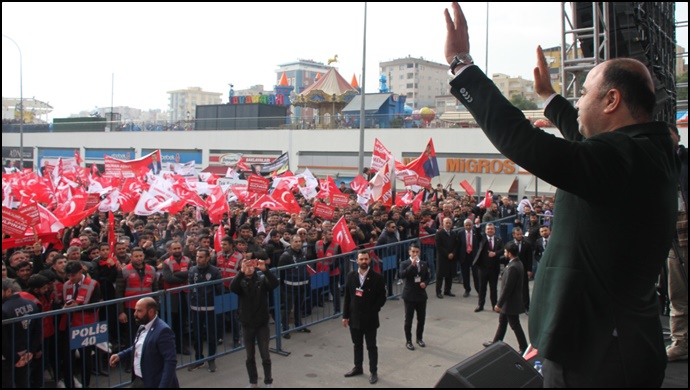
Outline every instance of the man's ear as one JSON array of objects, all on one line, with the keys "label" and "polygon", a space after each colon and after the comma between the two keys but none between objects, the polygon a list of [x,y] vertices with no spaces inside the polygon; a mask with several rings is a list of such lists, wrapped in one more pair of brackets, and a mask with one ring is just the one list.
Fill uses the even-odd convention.
[{"label": "man's ear", "polygon": [[606,105],[604,109],[605,113],[609,114],[614,112],[620,108],[622,104],[622,97],[621,92],[617,89],[611,89],[606,93],[605,100]]}]

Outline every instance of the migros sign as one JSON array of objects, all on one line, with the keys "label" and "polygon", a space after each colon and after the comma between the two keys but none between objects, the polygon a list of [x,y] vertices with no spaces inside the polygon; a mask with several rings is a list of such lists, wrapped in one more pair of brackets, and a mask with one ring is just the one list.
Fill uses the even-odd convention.
[{"label": "migros sign", "polygon": [[506,159],[494,159],[472,158],[446,158],[446,172],[471,173],[502,174],[515,174],[517,170],[515,163]]},{"label": "migros sign", "polygon": [[[515,174],[517,171],[517,166],[511,160],[505,159],[473,158],[446,158],[446,167],[445,172],[488,174]],[[408,164],[413,158],[407,157],[403,158],[404,164]]]}]

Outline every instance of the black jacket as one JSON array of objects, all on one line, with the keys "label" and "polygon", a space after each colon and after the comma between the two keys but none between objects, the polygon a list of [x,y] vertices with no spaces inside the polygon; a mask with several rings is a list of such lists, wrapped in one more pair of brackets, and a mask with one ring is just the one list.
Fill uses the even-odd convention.
[{"label": "black jacket", "polygon": [[[625,381],[633,386],[664,374],[666,359],[655,286],[660,267],[667,258],[677,219],[677,187],[679,167],[667,125],[661,122],[633,124],[586,138],[579,133],[576,109],[563,97],[555,96],[545,109],[545,115],[561,132],[564,138],[558,138],[531,125],[522,112],[510,104],[491,81],[475,66],[469,66],[451,82],[451,91],[472,114],[489,139],[504,156],[557,188],[553,232],[534,283],[529,322],[530,340],[543,357],[563,365],[565,369],[583,377],[600,369],[615,330],[620,354],[625,357]],[[638,213],[629,212],[651,202],[656,210],[641,220]],[[613,209],[605,194],[624,194]],[[653,190],[653,194],[639,190],[640,183]]]},{"label": "black jacket", "polygon": [[[404,280],[404,285],[402,294],[402,298],[404,301],[415,302],[427,301],[428,297],[426,290],[419,285],[423,283],[428,286],[430,279],[430,275],[428,263],[424,261],[420,261],[420,269],[418,270],[416,266],[413,266],[411,260],[407,259],[400,264],[399,271],[399,277]],[[419,282],[416,281],[419,276]]]},{"label": "black jacket", "polygon": [[[214,307],[215,297],[222,295],[222,283],[210,284],[195,288],[191,288],[189,297],[190,303],[191,310],[206,310]],[[204,268],[197,266],[192,266],[188,273],[188,281],[189,285],[205,283],[214,280],[218,280],[222,279],[221,271],[216,267],[210,264]]]},{"label": "black jacket", "polygon": [[279,281],[271,271],[268,270],[264,273],[255,272],[250,278],[246,278],[244,273],[240,272],[232,281],[230,285],[230,290],[239,296],[240,320],[243,326],[247,327],[256,328],[267,325],[269,321],[268,294],[279,285]]},{"label": "black jacket", "polygon": [[349,326],[355,329],[366,330],[376,329],[380,326],[378,313],[384,305],[386,301],[386,295],[385,282],[383,276],[377,273],[370,268],[368,272],[364,283],[362,286],[363,292],[362,296],[357,296],[356,289],[360,288],[358,271],[351,271],[347,276],[344,301],[343,306],[343,319],[349,319]]}]

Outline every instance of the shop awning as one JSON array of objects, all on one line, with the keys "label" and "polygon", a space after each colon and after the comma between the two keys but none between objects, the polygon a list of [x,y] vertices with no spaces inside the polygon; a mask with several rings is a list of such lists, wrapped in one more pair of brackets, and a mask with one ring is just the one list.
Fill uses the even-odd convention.
[{"label": "shop awning", "polygon": [[536,176],[532,176],[532,177],[528,184],[525,188],[525,195],[535,195],[535,178],[537,181],[537,193],[541,195],[542,194],[547,194],[552,195],[556,193],[557,187],[553,186],[546,182],[541,179],[536,178]]},{"label": "shop awning", "polygon": [[494,175],[494,179],[490,187],[485,188],[492,190],[495,195],[508,195],[515,181],[516,177],[515,175],[508,175],[503,174],[499,175]]}]

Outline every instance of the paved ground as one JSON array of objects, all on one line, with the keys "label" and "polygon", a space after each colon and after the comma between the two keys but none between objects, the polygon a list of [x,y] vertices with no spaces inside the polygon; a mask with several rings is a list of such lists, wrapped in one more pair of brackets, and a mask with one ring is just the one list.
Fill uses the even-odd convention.
[{"label": "paved ground", "polygon": [[[379,387],[432,387],[448,368],[483,349],[482,342],[492,339],[497,326],[498,314],[488,311],[473,313],[477,303],[477,296],[473,294],[463,299],[460,292],[457,297],[447,297],[441,300],[433,296],[429,299],[424,337],[427,347],[409,351],[405,348],[403,327],[404,317],[403,301],[389,300],[380,314],[381,324],[378,334],[379,360]],[[272,352],[274,387],[306,388],[327,387],[358,387],[369,386],[368,374],[352,378],[344,378],[343,374],[353,368],[353,351],[349,333],[338,318],[311,326],[312,334],[293,333],[290,340],[282,339],[282,348],[291,354],[285,357]],[[178,377],[183,387],[243,387],[249,384],[245,366],[245,352],[243,350],[216,360],[217,372],[209,373],[205,367],[191,373],[184,369],[178,370]],[[517,343],[512,332],[509,328],[505,342],[517,349]],[[258,359],[259,383],[263,381],[261,363]],[[527,328],[527,316],[523,315],[521,319],[523,328]],[[365,348],[365,372],[369,366]],[[457,286],[456,292],[461,291],[463,286]],[[270,347],[276,347],[273,340]]]}]

